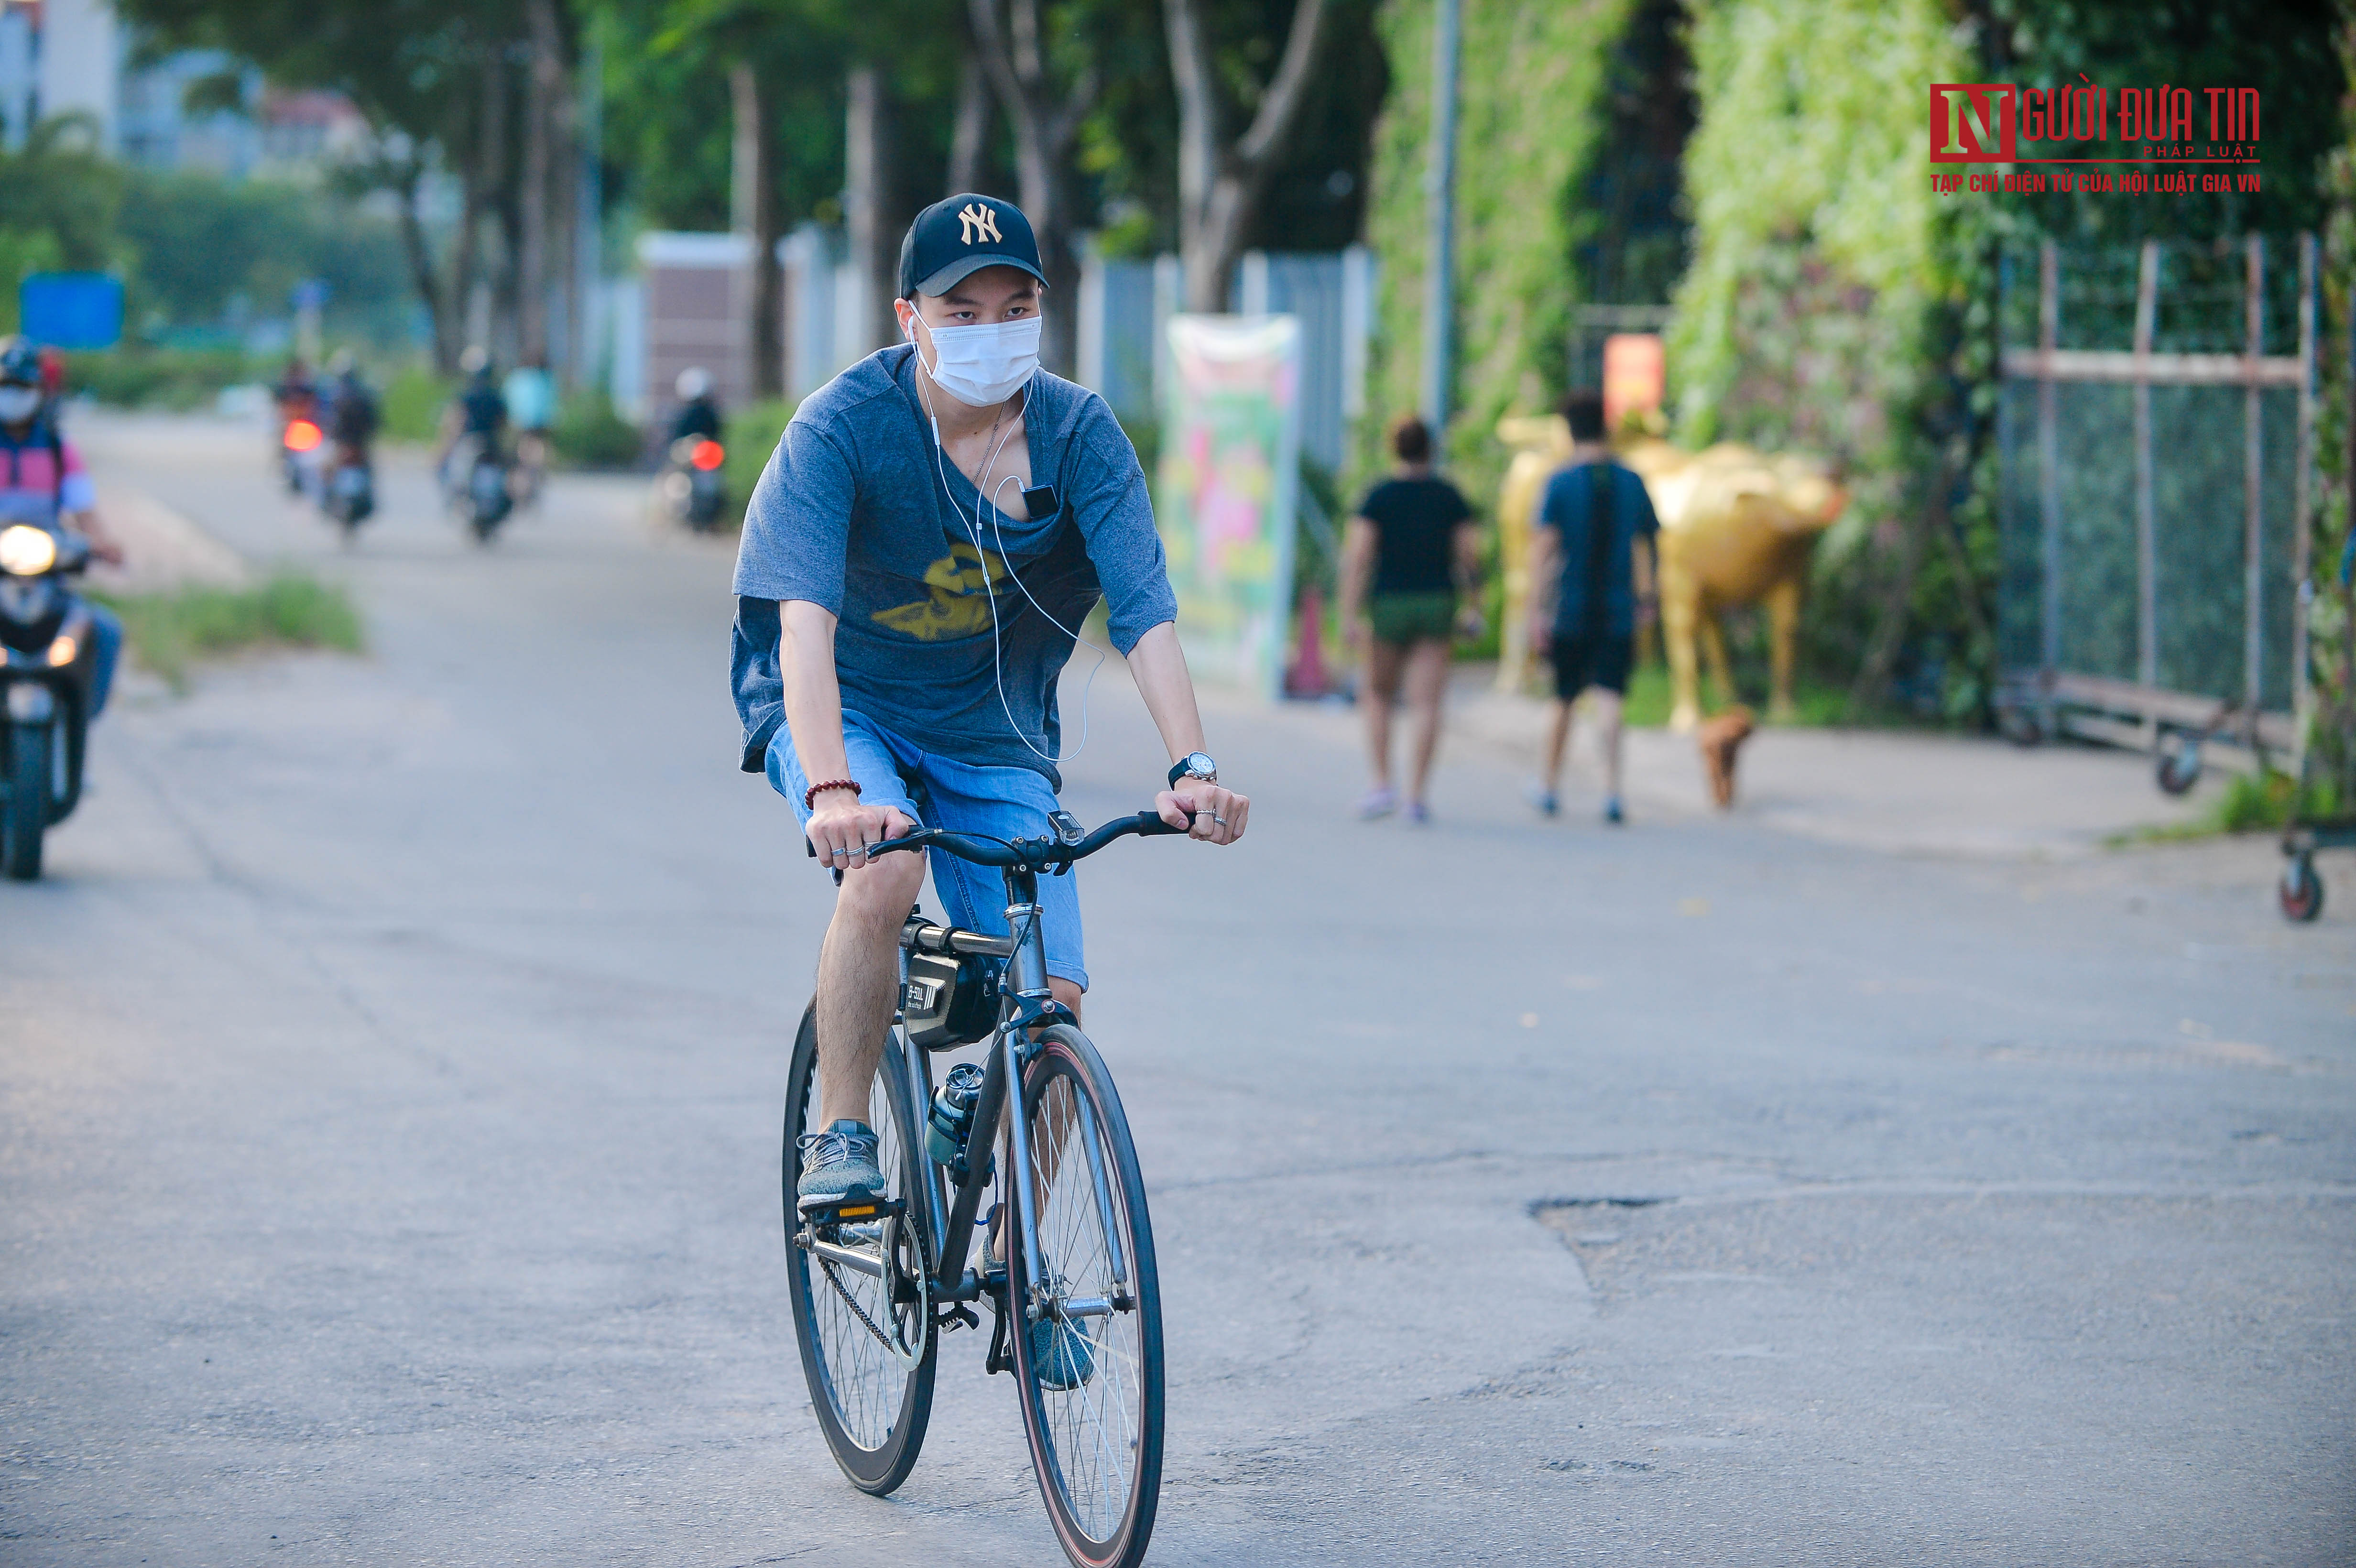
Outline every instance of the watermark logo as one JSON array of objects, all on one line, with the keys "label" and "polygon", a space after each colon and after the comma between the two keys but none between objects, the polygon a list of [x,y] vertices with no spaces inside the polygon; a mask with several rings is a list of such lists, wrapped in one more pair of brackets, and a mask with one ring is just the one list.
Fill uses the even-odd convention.
[{"label": "watermark logo", "polygon": [[2081,76],[2077,82],[2044,88],[2015,83],[1933,83],[1929,90],[1928,155],[1932,165],[2008,165],[1998,172],[1931,171],[1933,191],[1988,193],[2254,194],[2260,190],[2260,91],[2249,87],[2111,87]]},{"label": "watermark logo", "polygon": [[961,242],[971,246],[979,238],[1000,243],[1001,239],[993,210],[982,203],[970,203],[958,213],[961,228]]},{"label": "watermark logo", "polygon": [[1934,163],[1998,163],[2014,161],[2016,120],[2009,111],[2019,91],[2010,84],[1933,84],[1930,95],[1931,160]]}]

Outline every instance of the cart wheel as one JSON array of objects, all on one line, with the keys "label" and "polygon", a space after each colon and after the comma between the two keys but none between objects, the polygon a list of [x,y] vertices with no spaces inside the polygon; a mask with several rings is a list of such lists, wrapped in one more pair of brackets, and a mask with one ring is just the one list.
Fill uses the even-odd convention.
[{"label": "cart wheel", "polygon": [[2045,739],[2043,729],[2034,709],[2022,705],[2012,705],[1998,709],[1997,722],[2000,733],[2014,745],[2025,748],[2036,747]]},{"label": "cart wheel", "polygon": [[2191,789],[2200,778],[2202,769],[2200,740],[2184,734],[2162,738],[2156,754],[2155,774],[2158,786],[2169,795],[2182,795]]},{"label": "cart wheel", "polygon": [[2285,918],[2295,923],[2309,923],[2317,919],[2324,903],[2324,889],[2310,855],[2303,853],[2290,859],[2278,885],[2278,898],[2281,911]]}]

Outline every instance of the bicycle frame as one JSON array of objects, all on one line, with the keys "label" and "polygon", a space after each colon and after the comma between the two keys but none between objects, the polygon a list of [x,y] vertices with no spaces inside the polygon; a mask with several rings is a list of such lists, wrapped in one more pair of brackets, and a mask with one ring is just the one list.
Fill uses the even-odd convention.
[{"label": "bicycle frame", "polygon": [[[932,944],[947,951],[1004,958],[1008,967],[998,1021],[989,1040],[984,1075],[962,1149],[948,1168],[924,1158],[925,1201],[937,1247],[931,1287],[935,1301],[964,1303],[978,1299],[988,1287],[982,1274],[964,1265],[991,1172],[987,1154],[1004,1112],[1010,1084],[1016,1084],[1034,1049],[1033,1029],[1077,1020],[1053,997],[1047,980],[1035,869],[1018,865],[1004,869],[1010,936],[996,937],[944,927],[928,927]],[[1006,1118],[1010,1132],[1013,1221],[1021,1225],[1025,1257],[1038,1260],[1037,1205],[1027,1119],[1018,1115]],[[929,1052],[910,1040],[895,1011],[894,1046],[907,1053],[907,1083],[921,1103],[902,1109],[906,1126],[924,1126],[932,1092]],[[1101,1157],[1091,1143],[1089,1162],[1099,1204],[1109,1214],[1109,1194],[1102,1190]],[[1039,1303],[1026,1303],[1026,1317],[1035,1317]],[[904,980],[908,943],[901,945]]]}]

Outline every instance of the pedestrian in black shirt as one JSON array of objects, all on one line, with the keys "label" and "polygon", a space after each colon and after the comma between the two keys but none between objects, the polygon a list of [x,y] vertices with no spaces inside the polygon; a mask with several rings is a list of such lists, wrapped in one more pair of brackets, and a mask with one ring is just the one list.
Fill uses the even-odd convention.
[{"label": "pedestrian in black shirt", "polygon": [[1411,822],[1429,820],[1426,788],[1436,749],[1451,640],[1463,616],[1478,620],[1472,603],[1480,534],[1471,508],[1456,487],[1432,473],[1430,432],[1420,420],[1408,415],[1395,422],[1390,441],[1399,466],[1367,494],[1346,529],[1341,560],[1341,612],[1344,627],[1363,655],[1363,703],[1366,720],[1373,785],[1357,806],[1362,818],[1385,816],[1400,805],[1390,773],[1390,709],[1404,676],[1408,697],[1418,721],[1406,807]]},{"label": "pedestrian in black shirt", "polygon": [[1593,719],[1602,729],[1606,780],[1605,821],[1621,824],[1621,748],[1622,705],[1632,667],[1635,629],[1656,612],[1657,519],[1641,476],[1612,461],[1600,394],[1590,390],[1569,393],[1562,407],[1575,445],[1569,460],[1547,482],[1531,546],[1531,646],[1552,656],[1557,703],[1547,747],[1543,777],[1530,787],[1530,802],[1547,816],[1558,811],[1558,786],[1575,700],[1589,692]]}]

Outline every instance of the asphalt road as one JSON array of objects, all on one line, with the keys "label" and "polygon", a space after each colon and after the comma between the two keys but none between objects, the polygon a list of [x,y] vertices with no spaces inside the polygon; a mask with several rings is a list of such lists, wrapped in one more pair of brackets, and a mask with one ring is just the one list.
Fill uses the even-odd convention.
[{"label": "asphalt road", "polygon": [[[1359,780],[1346,717],[1213,703],[1213,746],[1256,810],[1243,847],[1130,843],[1088,866],[1089,1016],[1139,1133],[1164,1267],[1171,1445],[1156,1563],[2344,1563],[2355,1557],[2356,877],[2342,856],[2324,923],[2295,931],[2272,912],[2265,848],[2233,843],[2050,860],[1890,853],[1700,815],[1643,813],[1626,831],[1527,819],[1504,762],[1459,747],[1428,829],[1346,819]],[[98,734],[89,802],[51,840],[51,880],[0,892],[0,1560],[11,1564],[1055,1563],[1008,1388],[953,1336],[924,1462],[894,1499],[867,1499],[838,1478],[809,1413],[784,1298],[776,1166],[784,1060],[830,901],[778,799],[734,766],[725,549],[656,535],[616,481],[564,481],[492,551],[464,544],[412,465],[387,472],[388,514],[349,556],[268,486],[252,432],[214,424],[89,421],[99,468],[167,499],[253,560],[291,559],[350,583],[369,614],[370,655],[261,659],[211,670],[184,700],[139,686]],[[1088,822],[1143,804],[1163,763],[1119,668],[1099,678],[1067,803]]]}]

